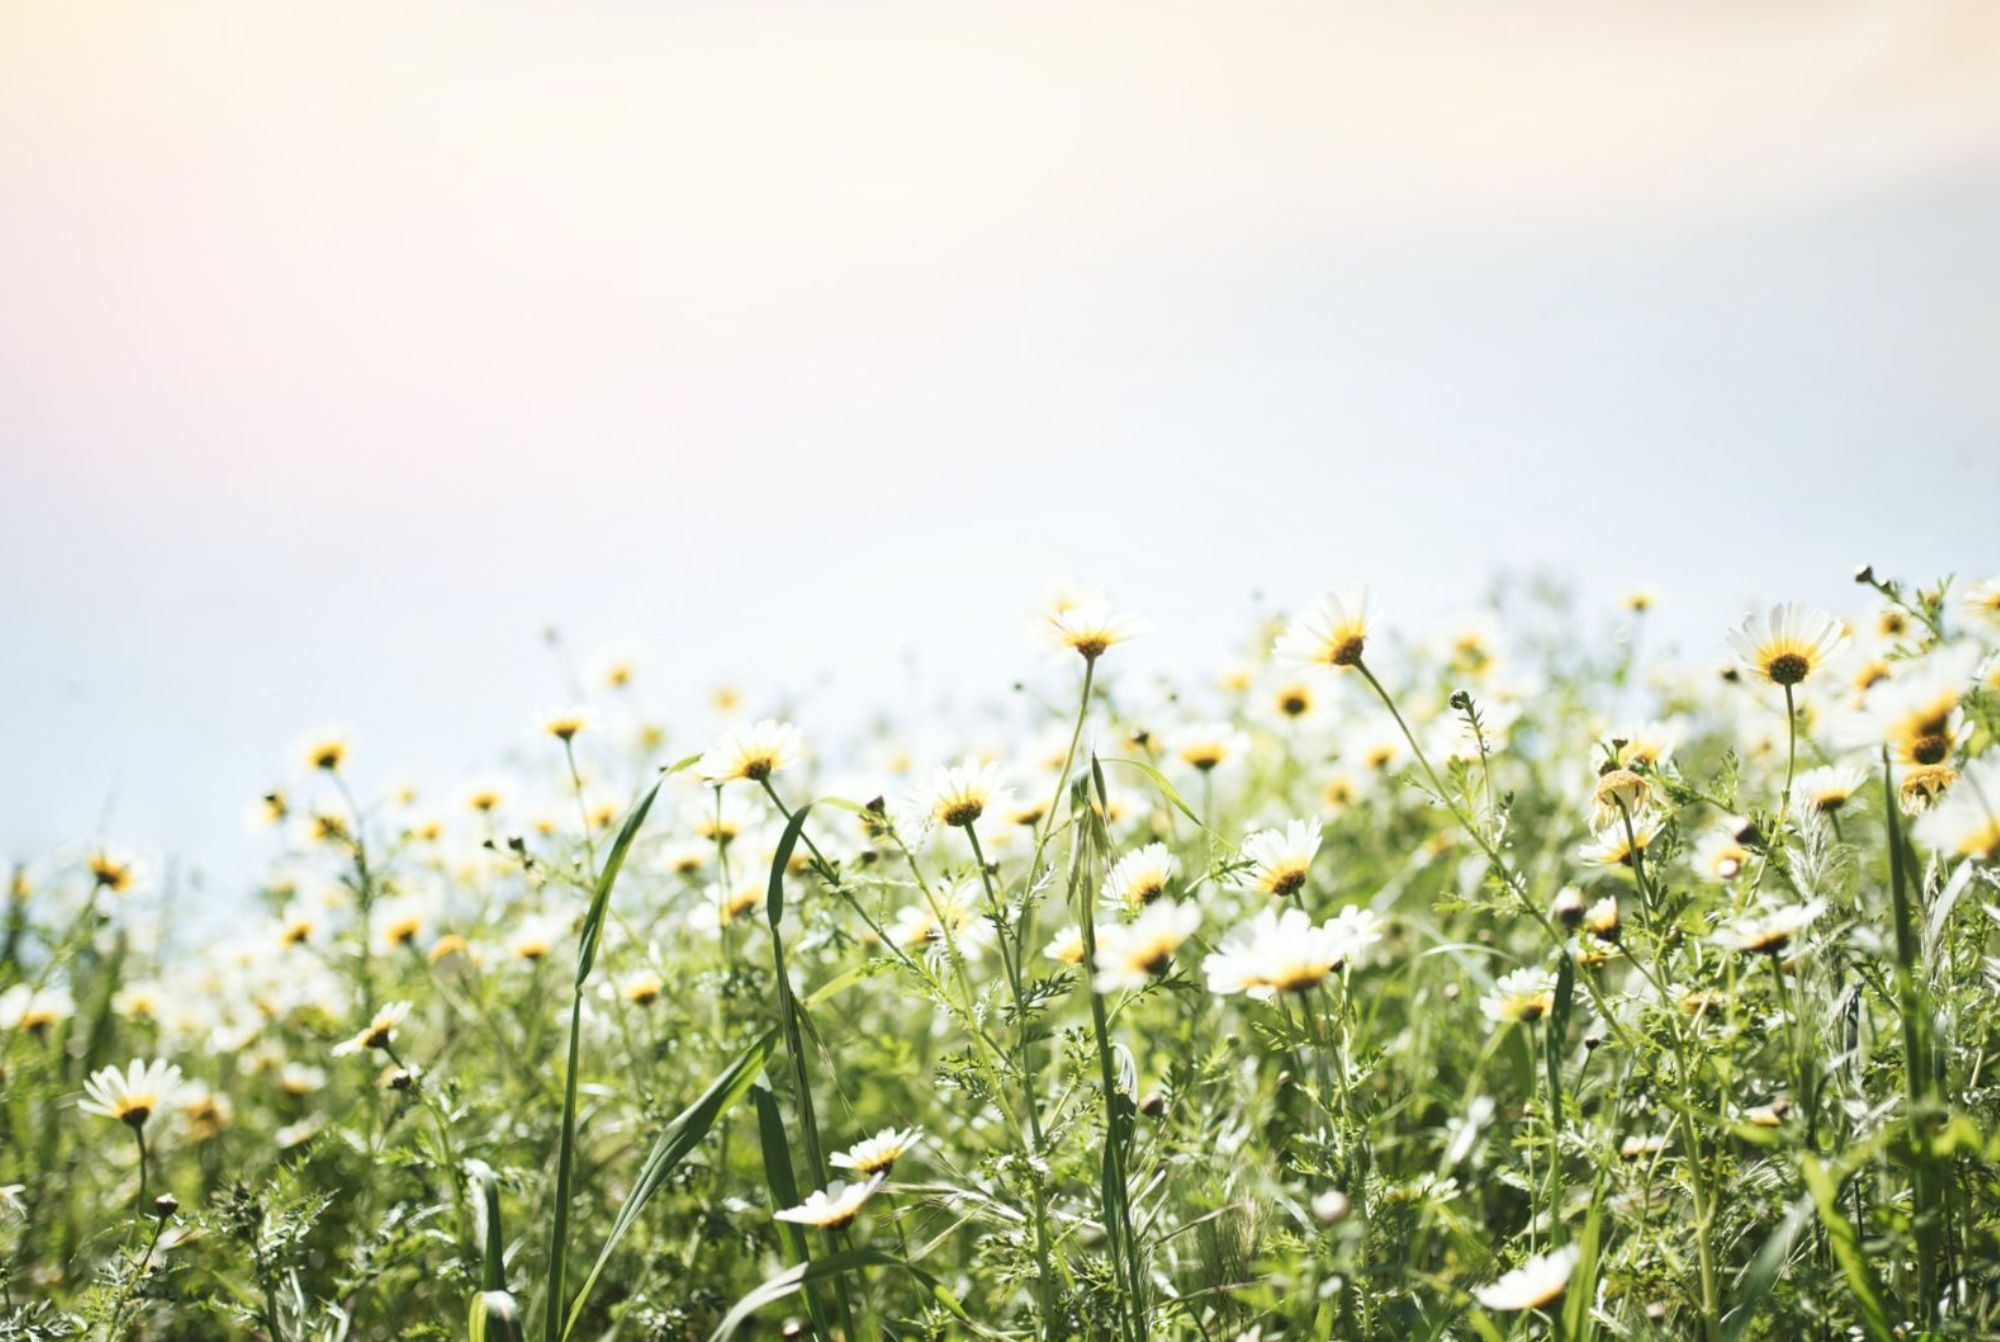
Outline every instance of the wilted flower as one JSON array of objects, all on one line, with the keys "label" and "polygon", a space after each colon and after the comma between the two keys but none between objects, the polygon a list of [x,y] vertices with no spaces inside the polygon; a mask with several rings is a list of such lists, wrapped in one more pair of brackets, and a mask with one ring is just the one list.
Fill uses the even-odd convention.
[{"label": "wilted flower", "polygon": [[1929,847],[1953,856],[1990,860],[2000,853],[2000,756],[1989,754],[1971,764],[1945,797],[1918,820],[1915,829],[1916,836]]}]

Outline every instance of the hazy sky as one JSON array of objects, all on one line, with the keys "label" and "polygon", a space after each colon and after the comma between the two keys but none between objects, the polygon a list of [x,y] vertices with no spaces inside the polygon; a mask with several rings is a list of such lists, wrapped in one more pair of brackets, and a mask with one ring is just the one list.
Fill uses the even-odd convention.
[{"label": "hazy sky", "polygon": [[724,675],[832,718],[910,691],[978,698],[1037,665],[1022,613],[1052,577],[1107,588],[1157,627],[1133,666],[1211,667],[1226,659],[1258,591],[1280,605],[1365,577],[1406,628],[1467,605],[1495,568],[1549,568],[1602,597],[1643,579],[1664,589],[1663,620],[1703,654],[1751,596],[1851,601],[1850,566],[1999,572],[2000,12],[1987,3],[1303,6],[1027,4],[40,4],[0,1],[0,857],[37,854],[103,832],[235,878],[245,868],[238,818],[304,724],[352,723],[365,769],[455,780],[517,741],[526,714],[565,693],[537,635],[555,621],[579,649],[627,641],[691,746],[707,729],[683,709]]}]

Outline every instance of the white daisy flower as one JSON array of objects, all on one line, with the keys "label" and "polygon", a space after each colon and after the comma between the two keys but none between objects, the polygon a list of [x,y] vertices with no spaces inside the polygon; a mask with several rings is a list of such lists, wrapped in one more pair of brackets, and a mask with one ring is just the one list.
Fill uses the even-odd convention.
[{"label": "white daisy flower", "polygon": [[115,1119],[135,1129],[143,1128],[151,1116],[171,1102],[179,1089],[182,1075],[178,1066],[158,1059],[149,1061],[133,1060],[123,1072],[115,1066],[101,1069],[85,1082],[85,1099],[77,1105],[81,1111]]},{"label": "white daisy flower", "polygon": [[1146,633],[1145,623],[1130,615],[1113,612],[1103,603],[1095,600],[1076,602],[1059,599],[1041,615],[1042,631],[1056,646],[1073,650],[1092,663],[1111,647]]},{"label": "white daisy flower", "polygon": [[1160,899],[1144,908],[1133,923],[1108,925],[1100,931],[1095,958],[1095,990],[1100,993],[1142,988],[1168,966],[1176,949],[1200,926],[1200,909],[1192,904],[1182,906],[1169,899]]},{"label": "white daisy flower", "polygon": [[1303,888],[1321,840],[1321,827],[1316,820],[1296,819],[1287,823],[1283,829],[1267,829],[1252,834],[1245,840],[1242,851],[1251,866],[1237,878],[1240,888],[1251,889],[1276,897],[1293,895]]},{"label": "white daisy flower", "polygon": [[1802,813],[1832,814],[1845,808],[1865,787],[1869,779],[1868,771],[1857,764],[1837,764],[1819,767],[1802,772],[1795,781],[1793,789],[1793,804]]},{"label": "white daisy flower", "polygon": [[1342,965],[1353,947],[1333,925],[1314,926],[1306,912],[1295,907],[1267,907],[1248,923],[1233,930],[1202,963],[1210,991],[1219,995],[1241,994],[1266,1002],[1281,992],[1305,992],[1317,986]]},{"label": "white daisy flower", "polygon": [[1202,773],[1207,773],[1234,759],[1239,759],[1248,751],[1249,741],[1247,735],[1229,724],[1220,722],[1185,725],[1176,729],[1169,736],[1169,748],[1179,761]]},{"label": "white daisy flower", "polygon": [[1163,843],[1152,843],[1127,854],[1111,867],[1104,880],[1103,899],[1108,906],[1127,912],[1138,910],[1152,903],[1164,894],[1177,869],[1177,861]]},{"label": "white daisy flower", "polygon": [[1822,668],[1848,640],[1842,623],[1829,614],[1793,602],[1772,606],[1767,612],[1750,614],[1738,629],[1728,632],[1728,640],[1745,668],[1767,682],[1779,686],[1797,685]]},{"label": "white daisy flower", "polygon": [[1559,1297],[1568,1285],[1580,1256],[1579,1248],[1572,1244],[1532,1258],[1492,1283],[1475,1289],[1473,1295],[1480,1305],[1489,1310],[1507,1312],[1530,1310],[1546,1306]]},{"label": "white daisy flower", "polygon": [[739,780],[758,782],[800,762],[804,756],[804,737],[796,726],[768,718],[734,729],[705,753],[695,767],[696,777],[717,786]]},{"label": "white daisy flower", "polygon": [[386,1004],[376,1011],[368,1025],[352,1037],[335,1045],[331,1051],[333,1057],[346,1056],[373,1049],[386,1050],[395,1039],[398,1028],[413,1008],[409,1001],[397,1001]]},{"label": "white daisy flower", "polygon": [[823,1190],[814,1190],[801,1205],[774,1212],[776,1219],[826,1230],[838,1229],[852,1223],[862,1206],[882,1185],[884,1178],[879,1173],[863,1181],[852,1183],[836,1181]]},{"label": "white daisy flower", "polygon": [[915,803],[928,821],[960,828],[974,824],[1007,790],[999,766],[968,757],[959,764],[937,769]]},{"label": "white daisy flower", "polygon": [[909,1152],[921,1140],[922,1128],[913,1126],[905,1129],[885,1128],[873,1136],[856,1143],[846,1151],[832,1156],[829,1161],[833,1166],[854,1170],[863,1176],[887,1174],[901,1157]]},{"label": "white daisy flower", "polygon": [[1346,669],[1361,661],[1369,626],[1368,593],[1364,585],[1341,591],[1328,591],[1317,606],[1293,620],[1273,644],[1274,659],[1286,664],[1329,666]]},{"label": "white daisy flower", "polygon": [[1743,916],[1714,936],[1716,943],[1741,951],[1775,955],[1785,950],[1796,936],[1825,912],[1826,903],[1816,898],[1804,904],[1782,907],[1765,913]]},{"label": "white daisy flower", "polygon": [[1529,967],[1511,971],[1496,982],[1494,991],[1483,998],[1480,1005],[1483,1015],[1497,1023],[1531,1023],[1542,1019],[1554,1006],[1554,980],[1545,969]]}]

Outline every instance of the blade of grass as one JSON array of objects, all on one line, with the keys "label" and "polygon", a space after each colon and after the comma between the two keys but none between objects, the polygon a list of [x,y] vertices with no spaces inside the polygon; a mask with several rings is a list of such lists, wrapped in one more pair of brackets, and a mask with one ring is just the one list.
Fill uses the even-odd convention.
[{"label": "blade of grass", "polygon": [[796,1265],[771,1277],[736,1302],[710,1336],[709,1342],[726,1342],[759,1310],[790,1295],[811,1283],[839,1279],[864,1268],[877,1266],[898,1268],[915,1278],[930,1296],[968,1331],[983,1338],[997,1339],[1003,1336],[972,1318],[950,1291],[929,1274],[902,1259],[876,1249],[857,1249]]},{"label": "blade of grass", "polygon": [[1807,1154],[1801,1159],[1801,1174],[1812,1200],[1835,1260],[1858,1306],[1864,1327],[1874,1342],[1894,1342],[1895,1335],[1882,1302],[1879,1288],[1862,1252],[1855,1229],[1839,1210],[1837,1182],[1814,1156]]}]

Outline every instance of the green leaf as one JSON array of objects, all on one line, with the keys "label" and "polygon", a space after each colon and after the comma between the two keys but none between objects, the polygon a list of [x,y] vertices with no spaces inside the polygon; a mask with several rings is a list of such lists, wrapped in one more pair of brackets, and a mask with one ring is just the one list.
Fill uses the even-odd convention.
[{"label": "green leaf", "polygon": [[1835,1180],[1815,1157],[1809,1154],[1801,1158],[1801,1173],[1817,1212],[1831,1251],[1859,1307],[1863,1324],[1873,1342],[1894,1342],[1894,1334],[1881,1299],[1879,1288],[1862,1252],[1855,1230],[1842,1214],[1838,1205],[1838,1190]]},{"label": "green leaf", "polygon": [[932,1276],[903,1260],[876,1249],[857,1249],[795,1265],[771,1277],[737,1301],[710,1336],[710,1342],[722,1342],[735,1335],[758,1310],[785,1298],[811,1284],[874,1266],[898,1268],[916,1279],[936,1302],[973,1333],[984,1338],[998,1338],[1002,1336],[969,1316],[955,1296]]},{"label": "green leaf", "polygon": [[1814,1214],[1814,1200],[1809,1196],[1797,1199],[1780,1223],[1767,1238],[1740,1281],[1729,1311],[1723,1321],[1723,1342],[1736,1342],[1755,1315],[1756,1306],[1769,1294],[1789,1257],[1793,1246],[1804,1227]]},{"label": "green leaf", "polygon": [[1101,763],[1123,765],[1137,770],[1150,780],[1169,803],[1205,832],[1207,828],[1197,814],[1190,808],[1170,781],[1154,767],[1142,761],[1116,757],[1105,757]]},{"label": "green leaf", "polygon": [[673,773],[671,769],[662,773],[627,815],[597,877],[592,901],[583,923],[575,982],[576,987],[580,992],[593,967],[611,894],[628,852],[647,816],[665,779]]}]

